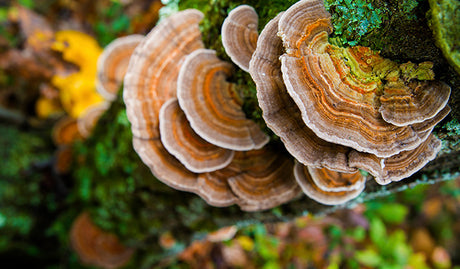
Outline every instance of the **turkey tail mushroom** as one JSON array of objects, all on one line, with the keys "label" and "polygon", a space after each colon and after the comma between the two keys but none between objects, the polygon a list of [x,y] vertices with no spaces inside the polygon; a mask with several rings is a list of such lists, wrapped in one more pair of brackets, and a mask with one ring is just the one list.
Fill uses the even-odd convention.
[{"label": "turkey tail mushroom", "polygon": [[97,64],[97,75],[96,86],[97,90],[106,100],[111,101],[115,100],[119,89],[126,73],[130,58],[134,50],[144,37],[143,35],[129,35],[127,36],[121,37],[114,40],[105,47],[101,55],[99,56]]},{"label": "turkey tail mushroom", "polygon": [[247,72],[249,71],[249,62],[256,47],[258,36],[258,16],[255,10],[251,6],[245,5],[240,5],[231,11],[223,23],[221,31],[222,43],[226,53],[230,56],[231,60],[243,70]]},{"label": "turkey tail mushroom", "polygon": [[232,160],[234,155],[234,151],[219,147],[204,140],[193,131],[183,112],[180,108],[177,99],[173,98],[164,103],[160,111],[160,128],[161,140],[165,148],[173,155],[189,170],[196,173],[211,172],[226,167]]},{"label": "turkey tail mushroom", "polygon": [[146,36],[136,48],[131,57],[124,80],[124,90],[123,94],[128,118],[131,123],[131,127],[133,134],[133,146],[142,160],[159,180],[174,188],[192,192],[196,190],[197,175],[187,169],[174,157],[166,150],[160,140],[159,121],[159,115],[161,107],[168,100],[176,97],[177,85],[177,78],[185,56],[195,50],[203,47],[198,23],[203,19],[203,14],[197,10],[190,9],[179,12],[163,20]]},{"label": "turkey tail mushroom", "polygon": [[[282,37],[286,53],[281,57],[283,78],[289,93],[301,111],[303,120],[319,137],[327,141],[351,147],[359,151],[371,153],[381,157],[389,157],[403,151],[415,149],[427,138],[415,131],[411,125],[397,126],[382,119],[380,99],[384,101],[383,111],[388,114],[393,106],[399,114],[402,106],[388,82],[396,81],[404,85],[403,99],[407,101],[410,107],[429,110],[425,112],[412,109],[404,113],[404,123],[418,122],[442,110],[450,93],[450,89],[441,84],[422,82],[423,87],[417,87],[418,83],[413,84],[403,81],[403,74],[398,73],[400,66],[365,47],[338,48],[328,43],[328,34],[331,33],[330,17],[320,0],[303,0],[290,7],[280,19],[278,35]],[[431,93],[439,90],[440,98],[430,97]],[[387,96],[382,97],[382,91],[386,86]],[[421,103],[428,101],[432,104],[422,106]],[[413,99],[409,93],[416,93]]]},{"label": "turkey tail mushroom", "polygon": [[181,107],[195,132],[209,142],[218,146],[225,148],[239,151],[257,149],[262,147],[269,142],[269,138],[254,121],[247,119],[242,107],[242,101],[235,89],[236,85],[227,81],[233,71],[230,63],[223,61],[218,58],[213,50],[199,49],[187,56],[179,74],[177,94],[178,100]]},{"label": "turkey tail mushroom", "polygon": [[70,239],[73,249],[75,250],[82,262],[88,265],[95,266],[106,269],[119,268],[128,263],[134,253],[134,249],[128,248],[122,245],[116,235],[103,231],[92,222],[88,213],[83,211],[73,222],[70,233]]}]

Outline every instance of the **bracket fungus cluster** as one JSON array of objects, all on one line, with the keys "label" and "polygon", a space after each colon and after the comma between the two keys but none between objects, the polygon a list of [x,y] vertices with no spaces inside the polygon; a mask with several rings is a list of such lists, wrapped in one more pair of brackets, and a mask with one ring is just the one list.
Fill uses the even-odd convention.
[{"label": "bracket fungus cluster", "polygon": [[331,205],[343,203],[356,197],[364,188],[366,179],[358,169],[369,171],[381,185],[410,176],[435,157],[440,148],[440,141],[431,134],[432,128],[450,112],[447,103],[451,87],[434,79],[430,63],[399,65],[364,47],[339,48],[328,43],[328,35],[332,30],[329,13],[325,10],[322,0],[304,0],[298,2],[269,22],[259,35],[257,31],[258,17],[254,9],[244,4],[230,12],[222,27],[222,39],[225,50],[235,64],[250,74],[257,86],[257,97],[267,126],[280,138],[290,155],[272,144],[257,124],[246,118],[242,108],[244,101],[239,95],[238,85],[229,81],[234,71],[232,64],[219,59],[214,51],[204,48],[198,24],[204,16],[201,12],[191,9],[179,12],[162,21],[142,40],[133,52],[124,80],[124,98],[132,128],[134,148],[158,179],[174,188],[196,193],[213,206],[239,205],[242,210],[250,211],[263,210],[282,204],[297,196],[301,191],[318,202]]},{"label": "bracket fungus cluster", "polygon": [[189,9],[174,14],[157,25],[137,46],[131,58],[124,80],[124,98],[133,134],[133,145],[143,162],[149,166],[153,174],[160,180],[173,188],[197,193],[210,204],[217,206],[228,206],[237,203],[243,210],[252,211],[267,209],[288,201],[297,195],[300,190],[293,176],[293,160],[279,158],[273,148],[265,146],[269,140],[268,136],[253,122],[247,119],[242,109],[242,102],[235,85],[227,81],[233,72],[232,65],[217,58],[214,51],[204,49],[198,25],[204,15],[197,10]]},{"label": "bracket fungus cluster", "polygon": [[[443,82],[433,80],[434,76],[431,70],[431,63],[412,64],[408,63],[400,65],[382,57],[365,47],[338,48],[328,43],[328,36],[332,31],[329,13],[325,10],[323,0],[304,0],[298,2],[269,22],[260,34],[257,46],[250,63],[250,73],[256,83],[258,100],[268,127],[281,138],[287,149],[297,160],[308,168],[296,168],[296,175],[304,175],[299,182],[309,197],[315,190],[328,191],[311,178],[311,167],[329,169],[343,173],[351,173],[359,169],[370,172],[381,185],[405,178],[416,172],[435,157],[441,146],[440,141],[431,134],[432,128],[449,113],[450,109],[447,105],[451,88]],[[306,189],[306,182],[313,183]]]}]

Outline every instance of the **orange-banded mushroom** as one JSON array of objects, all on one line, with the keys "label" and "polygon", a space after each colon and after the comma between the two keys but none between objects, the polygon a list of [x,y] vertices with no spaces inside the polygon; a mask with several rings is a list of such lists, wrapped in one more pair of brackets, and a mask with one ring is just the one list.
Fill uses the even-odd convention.
[{"label": "orange-banded mushroom", "polygon": [[63,117],[57,121],[53,127],[52,132],[52,138],[54,143],[59,146],[62,145],[68,145],[78,140],[83,138],[82,134],[79,131],[77,120],[71,117]]},{"label": "orange-banded mushroom", "polygon": [[131,122],[133,135],[140,138],[147,139],[157,138],[159,136],[158,123],[158,117],[159,111],[164,102],[176,96],[177,86],[177,78],[179,70],[183,63],[184,57],[197,49],[204,47],[201,37],[201,33],[199,29],[199,23],[202,19],[203,15],[199,10],[189,9],[174,14],[160,22],[142,41],[136,48],[131,56],[127,71],[124,80],[124,100],[126,105],[128,118]]},{"label": "orange-banded mushroom", "polygon": [[97,76],[96,87],[98,92],[106,99],[110,101],[116,99],[117,93],[121,85],[129,63],[129,60],[134,50],[144,37],[143,35],[130,35],[121,37],[114,40],[105,47],[101,55],[99,56],[97,64]]},{"label": "orange-banded mushroom", "polygon": [[330,192],[352,191],[353,190],[362,189],[364,184],[365,184],[366,178],[358,171],[351,173],[346,173],[334,171],[326,168],[315,168],[308,165],[307,169],[313,181],[318,188],[325,191]]},{"label": "orange-banded mushroom", "polygon": [[89,137],[93,129],[96,125],[99,119],[105,111],[109,108],[110,104],[111,103],[103,102],[92,106],[86,109],[81,116],[77,119],[77,123],[78,129],[81,135],[85,138]]},{"label": "orange-banded mushroom", "polygon": [[239,172],[232,166],[228,166],[224,168],[213,172],[203,173],[198,176],[198,183],[197,181],[199,195],[209,204],[213,206],[220,207],[228,206],[232,205],[237,204],[239,200],[237,196],[233,193],[227,179],[237,174]]},{"label": "orange-banded mushroom", "polygon": [[88,265],[95,266],[108,269],[121,267],[130,261],[135,249],[128,248],[122,245],[116,235],[103,231],[92,222],[88,213],[83,212],[73,222],[70,233],[70,240],[73,248],[76,252],[82,262]]},{"label": "orange-banded mushroom", "polygon": [[299,110],[292,99],[288,94],[282,78],[280,56],[283,52],[283,47],[282,40],[277,36],[278,26],[278,22],[282,13],[280,13],[265,26],[260,35],[257,46],[250,63],[250,73],[257,86],[257,97],[263,113],[263,117],[267,125],[276,135],[280,137],[289,153],[300,162],[305,165],[320,167],[324,167],[335,170],[352,172],[357,170],[355,168],[349,167],[347,155],[350,150],[350,148],[328,142],[321,139],[303,123]]},{"label": "orange-banded mushroom", "polygon": [[262,148],[262,149],[236,153],[233,162],[228,166],[236,165],[240,173],[228,179],[230,187],[235,194],[240,199],[239,204],[241,208],[246,211],[256,211],[268,209],[282,204],[294,198],[300,193],[300,189],[294,177],[293,168],[294,162],[291,157],[269,146]]},{"label": "orange-banded mushroom", "polygon": [[215,51],[206,49],[198,49],[187,56],[179,73],[177,95],[180,106],[189,120],[191,126],[197,134],[207,141],[218,146],[234,150],[249,150],[261,148],[269,141],[269,138],[254,121],[247,119],[242,107],[242,101],[237,92],[236,88],[236,84],[226,81],[231,75],[233,70],[231,64],[221,60],[216,56]]},{"label": "orange-banded mushroom", "polygon": [[[279,19],[283,14],[279,14],[265,26],[259,37],[258,44],[250,63],[250,73],[257,86],[257,95],[264,119],[270,129],[280,137],[286,148],[296,159],[304,165],[316,167],[322,167],[337,171],[349,173],[354,172],[359,168],[368,171],[375,176],[377,182],[381,184],[388,183],[391,176],[398,176],[394,181],[411,175],[432,159],[439,150],[438,147],[419,146],[412,150],[404,150],[399,154],[384,158],[378,157],[372,154],[360,152],[345,146],[328,142],[320,138],[303,122],[300,111],[288,93],[282,77],[281,64],[279,57],[284,52],[282,41],[277,37]],[[449,113],[450,107],[441,105],[434,111],[428,112],[429,108],[424,111],[430,115],[420,122],[415,122],[410,126],[417,134],[421,141],[427,141],[434,126]],[[405,166],[382,166],[381,164],[386,162],[390,163],[397,159],[402,163],[413,163],[413,165]],[[357,47],[350,50],[349,53],[369,52],[367,48]],[[413,99],[419,99],[418,104],[430,98],[425,92]],[[394,64],[382,58],[377,58],[372,59],[394,66]],[[412,87],[406,87],[400,79],[395,81],[406,90]],[[323,21],[319,20],[319,28],[327,26]],[[386,77],[390,79],[395,76],[395,71]],[[405,72],[402,67],[396,74]],[[312,29],[307,30],[313,33],[319,29]],[[427,63],[419,65],[426,69]],[[414,64],[405,64],[414,69]],[[422,70],[414,74],[421,73],[426,70]],[[444,86],[443,82],[436,85]],[[419,83],[412,81],[408,83]],[[443,94],[447,94],[444,89]]]},{"label": "orange-banded mushroom", "polygon": [[382,116],[385,121],[397,126],[403,126],[418,123],[422,123],[427,120],[435,117],[446,105],[449,99],[450,91],[450,87],[446,84],[440,81],[413,81],[407,86],[402,83],[388,83],[384,88],[384,93],[380,98],[381,105],[379,109]]},{"label": "orange-banded mushroom", "polygon": [[271,146],[267,146],[262,149],[236,152],[234,158],[230,164],[223,169],[213,172],[201,174],[199,180],[201,190],[200,194],[208,203],[218,206],[223,206],[237,203],[243,211],[256,211],[268,209],[279,205],[291,200],[300,193],[300,189],[295,180],[293,173],[293,160]]},{"label": "orange-banded mushroom", "polygon": [[[279,23],[278,34],[282,38],[286,53],[281,57],[283,78],[289,93],[301,111],[303,120],[319,137],[327,141],[347,146],[382,157],[389,157],[402,151],[411,150],[419,146],[426,139],[426,134],[421,134],[414,130],[412,125],[396,126],[384,120],[379,110],[380,106],[380,100],[387,78],[394,80],[394,75],[400,68],[397,64],[381,57],[376,53],[365,47],[337,48],[328,43],[328,35],[332,30],[329,13],[325,10],[322,0],[302,0],[290,7],[282,16]],[[435,101],[432,106],[425,106],[430,112],[417,113],[412,117],[417,118],[419,114],[431,116],[442,109],[446,102],[442,101]],[[405,98],[412,106],[424,107],[418,104],[424,100],[433,100],[437,98]],[[444,87],[436,87],[442,91],[440,98],[448,97],[451,90]],[[427,93],[418,93],[417,96],[430,96],[428,87],[419,87],[418,91],[427,91]],[[388,106],[384,111],[393,111]],[[410,87],[410,82],[404,85]],[[403,120],[407,123],[412,120]],[[396,105],[396,110],[401,105]]]},{"label": "orange-banded mushroom", "polygon": [[[166,184],[176,189],[194,192],[204,198],[209,204],[217,206],[226,206],[237,203],[244,210],[257,210],[264,209],[278,205],[289,200],[300,191],[293,177],[292,166],[292,160],[275,158],[279,163],[273,161],[268,164],[266,159],[259,156],[274,156],[278,154],[272,150],[261,149],[256,153],[238,153],[227,167],[220,170],[200,174],[194,173],[187,169],[172,155],[166,149],[160,139],[167,140],[161,133],[159,119],[161,107],[169,104],[176,94],[176,82],[179,70],[184,70],[188,60],[184,56],[202,46],[198,29],[198,23],[202,15],[196,11],[191,10],[178,13],[166,19],[156,27],[138,46],[133,54],[125,77],[124,94],[128,117],[132,124],[134,148],[143,161],[157,178]],[[238,132],[242,129],[237,125],[250,123],[257,127],[256,132],[247,127],[250,138],[255,135],[251,132],[261,134],[264,145],[268,140],[258,126],[246,119],[241,109],[238,97],[230,94],[236,94],[229,83],[225,83],[226,73],[214,77],[214,73],[222,71],[211,66],[211,74],[204,79],[217,79],[218,85],[223,84],[231,87],[217,93],[218,100],[224,103],[210,104],[219,106],[223,111],[218,111],[218,115],[238,116],[229,121]],[[169,44],[163,51],[155,46],[159,43]],[[234,193],[231,184],[245,196],[240,197]],[[244,180],[249,182],[249,189],[245,189]],[[218,64],[222,62],[212,53]],[[259,169],[256,173],[250,169]],[[222,129],[227,130],[225,124]],[[191,69],[185,68],[189,73]]]},{"label": "orange-banded mushroom", "polygon": [[198,174],[192,172],[187,169],[172,155],[166,150],[161,142],[159,137],[154,139],[145,139],[133,137],[133,146],[140,158],[150,169],[155,177],[159,180],[171,187],[180,190],[192,192],[196,192],[197,186],[197,180]]},{"label": "orange-banded mushroom", "polygon": [[223,23],[221,31],[222,40],[222,44],[226,52],[234,63],[238,65],[242,70],[247,71],[249,70],[249,62],[256,47],[258,36],[258,16],[255,10],[251,6],[245,5],[240,5],[231,11]]},{"label": "orange-banded mushroom", "polygon": [[142,160],[159,180],[174,188],[192,192],[196,190],[197,175],[187,169],[174,157],[166,150],[160,140],[159,123],[159,114],[161,107],[167,100],[176,97],[177,81],[179,70],[182,65],[185,56],[195,50],[203,47],[199,23],[204,15],[197,10],[189,9],[177,13],[163,20],[143,39],[133,52],[124,80],[124,90],[123,95],[126,106],[127,115],[130,122],[133,135],[133,146]]},{"label": "orange-banded mushroom", "polygon": [[[309,171],[311,168],[308,167],[296,162],[294,169],[294,175],[303,192],[310,198],[320,203],[328,205],[337,205],[342,204],[355,198],[364,190],[365,184],[365,180],[359,171],[348,175],[345,173],[331,171],[327,171],[323,167],[323,171],[319,170],[311,170],[316,172],[314,174],[315,181]],[[343,185],[348,183],[353,186],[346,191]],[[335,177],[333,178],[322,178],[324,177]],[[320,185],[316,184],[321,181]],[[332,182],[331,186],[328,185]]]},{"label": "orange-banded mushroom", "polygon": [[399,181],[410,176],[422,168],[430,161],[434,159],[441,148],[441,141],[431,134],[420,146],[415,149],[408,151],[404,151],[388,158],[379,158],[372,154],[357,154],[357,152],[352,152],[350,155],[350,165],[360,167],[374,175],[376,182],[382,185],[390,183],[394,181]]},{"label": "orange-banded mushroom", "polygon": [[234,155],[234,151],[222,148],[214,145],[204,140],[193,131],[183,112],[180,108],[176,98],[172,98],[164,103],[160,110],[159,118],[160,126],[160,134],[161,140],[165,148],[173,155],[189,170],[196,173],[210,172],[226,167],[232,160]]},{"label": "orange-banded mushroom", "polygon": [[62,145],[57,148],[53,155],[53,170],[56,174],[60,175],[65,174],[69,172],[72,164],[73,157],[73,153],[72,146],[70,145]]}]

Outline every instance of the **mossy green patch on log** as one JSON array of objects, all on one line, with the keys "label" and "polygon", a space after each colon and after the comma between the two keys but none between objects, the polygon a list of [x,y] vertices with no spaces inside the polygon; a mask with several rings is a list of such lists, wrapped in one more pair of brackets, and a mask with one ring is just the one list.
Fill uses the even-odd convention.
[{"label": "mossy green patch on log", "polygon": [[440,47],[446,58],[460,76],[460,2],[456,0],[429,0],[430,6],[431,8],[429,14],[430,27],[432,28],[436,39],[436,44]]}]

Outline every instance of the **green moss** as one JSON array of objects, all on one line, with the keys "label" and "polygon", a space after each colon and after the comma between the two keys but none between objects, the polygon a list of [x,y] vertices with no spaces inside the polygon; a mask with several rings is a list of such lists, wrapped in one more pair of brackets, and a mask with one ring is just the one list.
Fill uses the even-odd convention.
[{"label": "green moss", "polygon": [[93,209],[94,221],[103,228],[117,233],[123,236],[141,240],[141,233],[139,227],[145,224],[134,222],[138,219],[136,205],[142,205],[142,201],[134,193],[137,188],[153,188],[157,182],[145,166],[139,166],[140,160],[132,147],[132,135],[123,102],[120,97],[100,119],[92,135],[88,140],[74,144],[76,169],[73,174],[76,181],[75,191],[72,197],[73,201],[83,201],[87,208]]},{"label": "green moss", "polygon": [[[52,157],[53,149],[49,136],[49,132],[29,128],[21,129],[17,126],[12,126],[0,124],[0,175],[0,235],[0,257],[5,252],[14,250],[22,252],[31,257],[39,258],[41,254],[34,245],[37,238],[51,242],[53,239],[44,234],[44,230],[49,221],[48,217],[56,212],[57,199],[55,194],[44,187],[53,184],[47,169]],[[40,235],[36,235],[37,231],[40,231]]]},{"label": "green moss", "polygon": [[431,9],[429,14],[430,16],[430,26],[433,30],[436,39],[436,43],[441,49],[448,62],[452,65],[458,74],[460,74],[460,2],[455,0],[431,0],[429,1]]},{"label": "green moss", "polygon": [[330,43],[341,46],[348,45],[353,46],[358,44],[363,36],[380,27],[384,20],[388,20],[388,10],[385,2],[380,1],[362,0],[326,0],[325,3],[326,8],[332,15],[331,19],[334,27],[334,31],[330,38]]},{"label": "green moss", "polygon": [[329,38],[331,43],[340,46],[359,45],[369,47],[377,51],[381,51],[382,56],[403,62],[410,60],[420,62],[439,58],[438,52],[433,43],[425,15],[428,10],[427,2],[419,0],[403,0],[399,1],[391,0],[379,0],[375,1],[365,0],[352,1],[348,0],[325,0],[326,7],[332,16],[332,23],[334,26],[334,32]]}]

